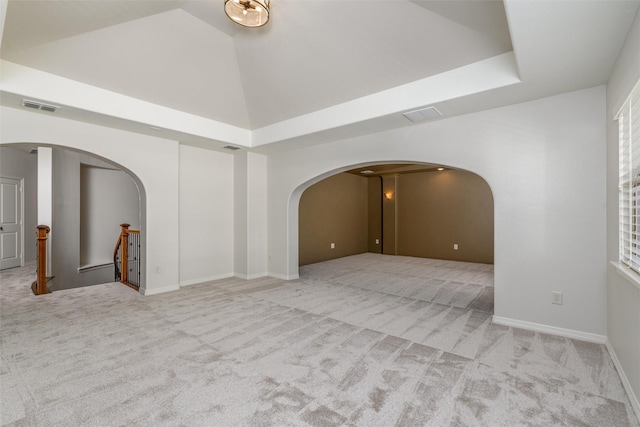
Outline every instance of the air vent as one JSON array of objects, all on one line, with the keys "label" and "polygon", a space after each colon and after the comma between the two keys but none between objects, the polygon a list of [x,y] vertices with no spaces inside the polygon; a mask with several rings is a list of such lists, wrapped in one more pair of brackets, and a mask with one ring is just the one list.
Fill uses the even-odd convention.
[{"label": "air vent", "polygon": [[442,115],[435,107],[431,106],[426,108],[421,109],[403,113],[404,117],[413,122],[418,122],[428,120],[432,120],[441,117]]},{"label": "air vent", "polygon": [[40,109],[41,104],[34,101],[24,100],[23,101],[23,106],[28,108],[39,109]]},{"label": "air vent", "polygon": [[230,146],[232,145],[228,145],[223,147],[225,149],[231,150],[233,151],[241,149],[239,148],[241,147]]},{"label": "air vent", "polygon": [[56,106],[32,100],[23,99],[22,103],[24,107],[29,108],[36,109],[49,112],[54,112],[60,108],[59,106]]}]

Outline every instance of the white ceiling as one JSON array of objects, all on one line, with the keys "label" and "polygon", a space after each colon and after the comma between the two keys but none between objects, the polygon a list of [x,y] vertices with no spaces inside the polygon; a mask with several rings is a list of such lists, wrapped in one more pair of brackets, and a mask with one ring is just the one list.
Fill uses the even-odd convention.
[{"label": "white ceiling", "polygon": [[605,83],[637,10],[639,1],[557,1],[497,0],[450,1],[362,0],[272,0],[272,20],[264,28],[246,29],[231,22],[223,12],[223,0],[180,0],[112,1],[0,0],[6,15],[1,42],[2,76],[1,104],[17,107],[23,96],[62,105],[61,116],[137,131],[215,149],[226,143],[265,150],[338,136],[345,136],[412,124],[397,113],[427,105],[436,105],[445,117]]}]

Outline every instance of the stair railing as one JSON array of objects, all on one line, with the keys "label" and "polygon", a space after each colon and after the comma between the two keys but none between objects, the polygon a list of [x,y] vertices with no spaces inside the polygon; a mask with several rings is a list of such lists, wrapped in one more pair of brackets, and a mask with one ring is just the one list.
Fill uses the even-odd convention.
[{"label": "stair railing", "polygon": [[50,293],[46,286],[47,281],[51,279],[46,277],[47,267],[47,235],[50,231],[50,227],[45,225],[39,225],[36,227],[37,243],[37,266],[36,281],[32,283],[31,289],[35,295],[40,295]]},{"label": "stair railing", "polygon": [[138,290],[140,286],[140,273],[141,269],[140,262],[140,230],[129,230],[130,224],[121,224],[121,232],[114,248],[114,253],[115,281],[122,283],[134,289]]}]

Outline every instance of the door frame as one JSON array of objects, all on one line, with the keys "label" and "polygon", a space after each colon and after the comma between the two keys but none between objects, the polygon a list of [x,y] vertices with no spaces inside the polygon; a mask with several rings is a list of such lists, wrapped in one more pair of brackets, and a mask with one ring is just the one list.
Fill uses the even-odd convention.
[{"label": "door frame", "polygon": [[19,192],[20,198],[19,202],[20,206],[20,217],[18,218],[19,222],[20,244],[20,267],[23,267],[25,264],[24,249],[25,241],[24,218],[25,218],[24,207],[24,177],[18,177],[2,175],[1,174],[0,178],[15,180],[19,182]]}]

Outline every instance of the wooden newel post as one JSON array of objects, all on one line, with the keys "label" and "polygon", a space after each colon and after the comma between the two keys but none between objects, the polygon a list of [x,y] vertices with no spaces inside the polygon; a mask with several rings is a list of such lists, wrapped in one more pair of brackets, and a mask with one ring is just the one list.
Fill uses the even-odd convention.
[{"label": "wooden newel post", "polygon": [[121,227],[122,253],[121,251],[121,282],[126,283],[128,279],[128,242],[129,230],[130,224],[125,223],[120,225]]},{"label": "wooden newel post", "polygon": [[37,267],[37,280],[32,285],[32,289],[35,295],[39,295],[48,293],[46,285],[47,281],[46,271],[47,273],[47,235],[50,231],[50,227],[45,225],[37,225],[37,258],[38,262]]}]

